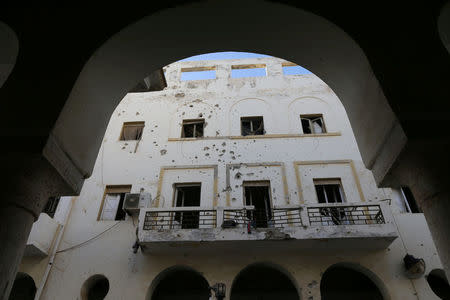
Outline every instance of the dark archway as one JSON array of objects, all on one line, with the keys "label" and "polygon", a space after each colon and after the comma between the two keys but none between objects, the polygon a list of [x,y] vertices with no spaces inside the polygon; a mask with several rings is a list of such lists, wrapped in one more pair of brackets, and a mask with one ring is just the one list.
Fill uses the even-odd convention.
[{"label": "dark archway", "polygon": [[81,290],[81,296],[82,300],[100,300],[104,299],[109,291],[109,280],[103,275],[96,274],[88,278],[84,283]]},{"label": "dark archway", "polygon": [[428,274],[426,278],[429,285],[432,290],[436,295],[442,299],[450,299],[450,287],[449,283],[446,278],[444,270],[440,269],[434,269]]},{"label": "dark archway", "polygon": [[381,290],[378,285],[374,282],[372,277],[376,275],[371,274],[372,276],[367,276],[362,267],[355,268],[340,264],[329,267],[322,276],[320,285],[321,297],[322,300],[338,300],[342,299],[349,300],[358,300],[362,299],[369,300],[386,300],[385,291]]},{"label": "dark archway", "polygon": [[2,45],[0,48],[0,88],[5,83],[12,71],[15,65],[19,49],[19,44],[18,39],[16,34],[9,26],[4,23],[0,21],[0,45]]},{"label": "dark archway", "polygon": [[188,300],[209,300],[209,285],[205,278],[198,272],[188,267],[182,266],[175,266],[163,271],[153,280],[146,297],[147,300],[175,300],[179,299]]},{"label": "dark archway", "polygon": [[288,300],[299,300],[300,298],[296,287],[288,274],[277,267],[270,264],[258,263],[249,266],[242,270],[234,279],[230,293],[230,300],[275,300],[279,299]]},{"label": "dark archway", "polygon": [[36,286],[34,281],[32,277],[29,275],[25,273],[19,272],[16,276],[9,298],[9,300],[33,300],[35,296],[36,292]]}]

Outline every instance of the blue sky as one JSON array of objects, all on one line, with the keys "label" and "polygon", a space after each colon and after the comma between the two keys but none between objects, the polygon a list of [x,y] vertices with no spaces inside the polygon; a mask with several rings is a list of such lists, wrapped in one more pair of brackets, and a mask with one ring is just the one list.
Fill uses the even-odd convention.
[{"label": "blue sky", "polygon": [[[270,57],[269,55],[265,55],[261,54],[245,52],[218,52],[214,53],[210,53],[198,55],[186,58],[180,61],[191,61],[212,60],[235,59],[253,58]],[[182,73],[182,80],[196,80],[215,79],[215,71],[203,71],[201,72],[186,72]],[[265,69],[258,68],[256,69],[250,69],[232,70],[232,78],[247,77],[257,77],[266,75]],[[295,66],[291,67],[283,67],[283,71],[285,75],[292,75],[311,74],[310,71],[300,66]]]}]

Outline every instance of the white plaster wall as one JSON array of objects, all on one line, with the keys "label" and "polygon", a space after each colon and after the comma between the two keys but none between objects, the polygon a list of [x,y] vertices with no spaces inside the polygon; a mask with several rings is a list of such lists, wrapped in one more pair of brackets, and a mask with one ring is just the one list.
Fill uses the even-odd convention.
[{"label": "white plaster wall", "polygon": [[44,256],[24,256],[18,271],[30,275],[33,279],[37,287],[41,284],[53,250],[56,245],[57,236],[68,218],[70,213],[70,208],[73,197],[61,197],[53,218],[50,218],[46,213],[41,213],[38,220],[33,225],[29,238],[28,243],[33,243],[33,240],[39,244],[45,243],[42,246],[49,255]]},{"label": "white plaster wall", "polygon": [[[270,180],[273,204],[299,204],[302,197],[309,202],[317,201],[312,186],[312,177],[341,177],[348,202],[358,202],[362,200],[358,191],[356,181],[348,164],[327,164],[299,167],[303,189],[299,191],[294,162],[346,160],[353,161],[365,201],[383,200],[391,196],[391,189],[378,189],[371,172],[364,167],[345,111],[340,101],[329,87],[314,75],[283,76],[281,72],[281,60],[272,58],[231,61],[180,62],[165,67],[168,85],[165,91],[127,94],[112,115],[91,177],[87,179],[74,206],[49,278],[42,299],[78,299],[83,282],[91,275],[103,274],[110,280],[110,290],[106,299],[144,299],[153,278],[166,268],[178,264],[190,266],[202,273],[210,283],[225,282],[230,290],[232,280],[241,269],[253,262],[271,262],[280,266],[292,275],[301,289],[302,299],[319,298],[320,275],[332,264],[343,262],[359,264],[374,272],[384,284],[392,299],[416,299],[429,292],[418,293],[415,289],[427,289],[424,285],[414,284],[403,275],[402,257],[407,253],[401,239],[396,239],[389,248],[381,251],[332,251],[321,253],[291,249],[287,243],[284,253],[269,253],[260,249],[250,252],[223,253],[220,249],[211,253],[198,253],[194,251],[183,251],[179,254],[155,255],[132,254],[131,247],[135,240],[137,220],[128,216],[124,221],[97,221],[105,185],[132,184],[131,193],[143,190],[159,197],[159,207],[170,207],[173,197],[173,182],[202,182],[202,206],[212,206],[214,169],[195,169],[195,167],[217,165],[218,206],[238,206],[243,204],[242,181],[247,180]],[[328,132],[335,134],[314,137],[303,135],[299,114],[323,113]],[[239,138],[240,117],[263,115],[267,138]],[[200,81],[179,81],[180,67],[218,65],[217,79]],[[255,78],[229,78],[230,65],[235,64],[247,64],[266,63],[268,76]],[[206,119],[205,138],[196,140],[180,139],[182,119],[200,118]],[[119,141],[122,124],[130,121],[146,121],[141,141]],[[404,226],[404,238],[408,240],[416,228]],[[417,252],[428,261],[434,256],[433,251]],[[161,167],[182,167],[180,170],[167,169],[160,183]],[[434,249],[429,233],[425,232],[427,247]],[[231,164],[239,167],[232,168],[227,181],[227,167]],[[408,220],[409,214],[401,217]],[[237,171],[242,174],[236,179]]]}]

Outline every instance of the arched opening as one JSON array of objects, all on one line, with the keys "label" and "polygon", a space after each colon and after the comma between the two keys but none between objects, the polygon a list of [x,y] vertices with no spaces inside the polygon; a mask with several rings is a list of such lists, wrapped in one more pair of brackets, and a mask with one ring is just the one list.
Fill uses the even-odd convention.
[{"label": "arched opening", "polygon": [[329,300],[352,299],[357,300],[361,299],[372,300],[387,300],[388,298],[387,293],[383,287],[381,282],[376,275],[361,266],[344,264],[338,264],[330,267],[326,270],[322,277],[320,285],[321,297],[322,300]]},{"label": "arched opening", "polygon": [[198,272],[188,267],[182,266],[175,266],[161,272],[153,281],[147,293],[146,300],[175,300],[179,299],[188,300],[209,300],[209,285],[205,278]]},{"label": "arched opening", "polygon": [[109,280],[103,275],[97,274],[88,278],[84,283],[81,290],[81,296],[82,300],[100,300],[104,299],[107,294],[109,290]]},{"label": "arched opening", "polygon": [[0,88],[4,84],[12,71],[14,67],[18,53],[19,49],[19,43],[16,35],[14,31],[8,26],[0,21],[0,45],[2,45],[0,48]]},{"label": "arched opening", "polygon": [[36,286],[34,281],[32,277],[29,275],[25,273],[21,272],[19,272],[16,276],[9,298],[9,300],[33,300],[35,296],[36,292]]},{"label": "arched opening", "polygon": [[438,30],[440,37],[441,40],[443,44],[449,53],[450,53],[450,1],[449,1],[442,7],[441,12],[438,19]]},{"label": "arched opening", "polygon": [[276,266],[264,263],[258,263],[249,266],[242,270],[234,279],[230,293],[230,300],[257,300],[261,299],[268,300],[273,299],[296,300],[300,299],[299,294],[295,285],[288,273]]},{"label": "arched opening", "polygon": [[429,285],[432,290],[436,295],[442,299],[450,299],[450,286],[443,269],[434,269],[428,274],[426,278]]}]

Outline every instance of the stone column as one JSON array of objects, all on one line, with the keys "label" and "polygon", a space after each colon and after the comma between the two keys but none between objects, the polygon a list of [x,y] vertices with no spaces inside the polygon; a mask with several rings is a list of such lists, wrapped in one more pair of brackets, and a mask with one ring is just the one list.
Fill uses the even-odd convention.
[{"label": "stone column", "polygon": [[73,194],[69,187],[62,178],[43,156],[39,154],[21,153],[23,154],[3,154],[0,159],[2,163],[3,173],[8,178],[2,189],[2,196],[0,202],[0,300],[7,300],[16,276],[17,271],[22,259],[28,237],[32,227],[46,203],[51,196],[69,195]]}]

